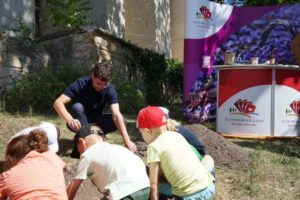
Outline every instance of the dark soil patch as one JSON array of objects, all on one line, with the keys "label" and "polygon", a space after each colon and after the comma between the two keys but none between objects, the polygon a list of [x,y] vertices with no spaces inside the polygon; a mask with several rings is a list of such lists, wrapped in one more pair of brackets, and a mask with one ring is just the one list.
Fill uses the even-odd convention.
[{"label": "dark soil patch", "polygon": [[186,125],[186,127],[194,132],[200,140],[206,147],[206,153],[210,155],[214,158],[216,167],[226,168],[230,169],[234,169],[248,167],[251,162],[250,154],[241,147],[233,143],[221,136],[217,133],[208,129],[202,125],[196,124],[191,125]]}]

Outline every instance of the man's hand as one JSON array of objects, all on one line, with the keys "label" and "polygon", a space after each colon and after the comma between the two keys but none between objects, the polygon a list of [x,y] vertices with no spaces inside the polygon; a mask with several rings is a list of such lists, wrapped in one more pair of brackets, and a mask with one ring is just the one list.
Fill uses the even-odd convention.
[{"label": "man's hand", "polygon": [[77,119],[72,119],[68,121],[67,124],[69,127],[70,128],[74,131],[76,132],[81,128],[81,124],[79,120]]},{"label": "man's hand", "polygon": [[135,143],[130,140],[126,142],[125,141],[125,146],[131,151],[133,152],[137,152],[138,149],[137,148],[135,144]]}]

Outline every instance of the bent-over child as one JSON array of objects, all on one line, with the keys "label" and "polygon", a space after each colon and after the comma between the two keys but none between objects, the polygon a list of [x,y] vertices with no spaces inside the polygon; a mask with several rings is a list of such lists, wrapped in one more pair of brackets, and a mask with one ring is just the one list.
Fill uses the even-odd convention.
[{"label": "bent-over child", "polygon": [[162,172],[172,187],[172,192],[176,200],[188,200],[201,199],[206,200],[213,199],[215,192],[214,177],[205,166],[201,163],[192,149],[185,139],[179,133],[173,132],[167,130],[167,118],[163,111],[159,108],[154,106],[149,106],[139,111],[137,119],[137,126],[143,138],[148,145],[147,150],[147,162],[149,166],[150,186],[151,190],[150,194],[151,200],[155,200],[159,199],[159,179]]},{"label": "bent-over child", "polygon": [[0,175],[0,199],[2,200],[8,197],[12,200],[27,199],[67,199],[67,195],[65,187],[65,183],[63,171],[64,163],[55,153],[48,150],[48,139],[45,133],[39,129],[33,129],[29,135],[21,135],[13,138],[7,146],[6,153],[6,164],[7,170]]},{"label": "bent-over child", "polygon": [[103,141],[103,131],[96,124],[90,124],[86,125],[83,125],[74,137],[75,145],[71,157],[81,159],[76,172],[75,178],[70,183],[67,189],[69,199],[73,199],[82,181],[89,179],[98,189],[104,196],[103,199],[124,200],[148,200],[149,196],[150,188],[149,180],[144,162],[136,155],[128,149],[120,145],[112,144]]}]

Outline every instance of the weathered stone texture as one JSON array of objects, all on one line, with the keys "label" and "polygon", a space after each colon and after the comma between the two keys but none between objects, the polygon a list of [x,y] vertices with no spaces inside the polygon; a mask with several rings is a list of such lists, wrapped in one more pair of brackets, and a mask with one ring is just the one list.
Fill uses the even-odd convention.
[{"label": "weathered stone texture", "polygon": [[41,67],[49,67],[70,66],[76,68],[87,68],[89,69],[98,62],[105,59],[113,61],[112,62],[113,71],[117,71],[127,80],[131,81],[132,83],[139,84],[141,77],[133,77],[133,75],[129,73],[128,66],[129,64],[128,59],[132,54],[132,50],[136,48],[120,39],[110,35],[100,29],[91,29],[87,30],[81,30],[80,32],[74,33],[63,34],[52,39],[45,40],[33,46],[29,47],[24,46],[21,42],[14,38],[3,37],[0,41],[0,86],[2,89],[9,89],[15,79],[20,78],[22,74],[33,71]]},{"label": "weathered stone texture", "polygon": [[49,60],[49,56],[44,50],[39,47],[30,47],[24,46],[24,44],[15,38],[6,37],[2,35],[0,42],[0,94],[4,90],[10,88],[16,79],[22,77],[22,74],[32,71],[40,67],[47,67]]}]

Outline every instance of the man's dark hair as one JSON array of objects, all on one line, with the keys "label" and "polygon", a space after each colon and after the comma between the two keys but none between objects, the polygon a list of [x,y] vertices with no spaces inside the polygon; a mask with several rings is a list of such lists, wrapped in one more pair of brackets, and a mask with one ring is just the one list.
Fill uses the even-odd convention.
[{"label": "man's dark hair", "polygon": [[111,79],[111,66],[110,62],[106,61],[101,61],[101,62],[96,64],[93,69],[92,72],[96,78],[98,78],[104,81],[110,81]]}]

